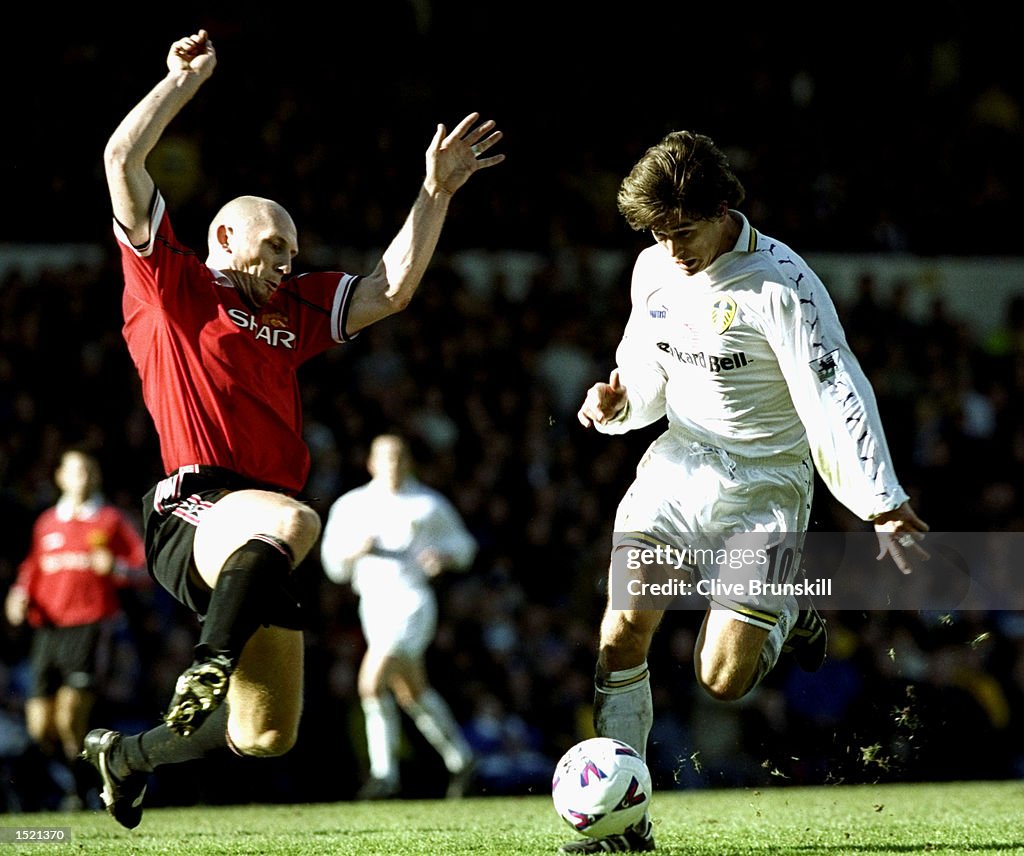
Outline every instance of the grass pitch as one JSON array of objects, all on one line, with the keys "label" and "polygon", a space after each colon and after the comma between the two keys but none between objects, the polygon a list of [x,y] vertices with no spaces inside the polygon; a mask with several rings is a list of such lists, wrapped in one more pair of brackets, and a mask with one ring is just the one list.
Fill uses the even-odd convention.
[{"label": "grass pitch", "polygon": [[[576,836],[555,814],[548,796],[476,797],[459,801],[399,800],[388,802],[162,808],[148,809],[139,828],[127,832],[102,812],[0,815],[0,841],[10,842],[13,830],[65,827],[72,839],[63,843],[0,844],[0,852],[175,856],[205,856],[209,854],[251,854],[255,856],[324,856],[346,854],[393,856],[500,855],[555,854],[560,843]],[[859,854],[904,856],[910,854],[1024,853],[1024,782],[985,782],[979,783],[856,785],[670,792],[656,792],[653,807],[658,853],[691,856],[747,856],[751,854]]]}]

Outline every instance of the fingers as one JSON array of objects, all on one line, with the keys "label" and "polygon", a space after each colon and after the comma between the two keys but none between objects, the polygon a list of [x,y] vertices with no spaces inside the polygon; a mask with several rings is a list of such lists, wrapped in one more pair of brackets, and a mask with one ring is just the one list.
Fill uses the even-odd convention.
[{"label": "fingers", "polygon": [[442,124],[438,124],[433,138],[430,145],[431,149],[436,152],[440,149],[446,136],[446,127]]},{"label": "fingers", "polygon": [[578,420],[584,428],[590,428],[596,422],[603,422],[604,416],[601,406],[601,398],[599,388],[600,384],[596,384],[588,390],[585,400],[577,414]]},{"label": "fingers", "polygon": [[[604,424],[616,416],[621,409],[624,390],[620,384],[615,386],[601,382],[592,386],[588,391],[584,402],[577,415],[579,421],[587,429],[595,423]],[[612,372],[612,378],[617,382],[617,370]]]},{"label": "fingers", "polygon": [[447,136],[442,135],[442,140],[439,147],[446,148],[457,142],[465,143],[469,145],[471,153],[481,166],[490,166],[501,162],[505,159],[505,155],[497,155],[484,158],[479,158],[503,138],[503,132],[495,130],[496,122],[490,119],[483,122],[478,127],[473,127],[480,117],[478,111],[468,114]]},{"label": "fingers", "polygon": [[213,54],[213,47],[206,30],[202,29],[197,33],[177,40],[172,47],[173,54],[182,60],[189,61],[206,53]]},{"label": "fingers", "polygon": [[187,57],[196,56],[205,45],[205,40],[201,43],[198,36],[183,37],[175,43],[175,52],[178,56]]},{"label": "fingers", "polygon": [[609,385],[613,391],[621,391],[621,383],[619,369],[617,368],[612,370],[609,380]]},{"label": "fingers", "polygon": [[593,387],[588,393],[584,402],[577,414],[578,420],[584,428],[591,428],[595,421],[601,421],[601,414]]},{"label": "fingers", "polygon": [[443,195],[452,196],[476,171],[502,163],[506,159],[504,154],[483,156],[504,137],[492,119],[473,127],[479,119],[479,113],[468,114],[449,134],[443,124],[439,124],[426,154],[427,177],[424,184],[428,192],[433,195],[440,191]]},{"label": "fingers", "polygon": [[[478,158],[502,139],[504,135],[499,130],[471,145],[471,150],[474,156]],[[497,155],[498,162],[504,159],[504,155]],[[492,161],[492,158],[487,159]]]},{"label": "fingers", "polygon": [[905,575],[911,574],[914,569],[911,558],[926,561],[930,559],[930,554],[920,546],[919,542],[924,538],[924,533],[901,529],[897,532],[879,533],[880,551],[876,559],[881,560],[887,554],[891,556],[898,569]]},{"label": "fingers", "polygon": [[[479,112],[473,112],[468,115],[457,125],[449,136],[446,142],[456,139],[461,139],[472,126],[478,121],[480,116]],[[492,128],[494,123],[490,122]]]}]

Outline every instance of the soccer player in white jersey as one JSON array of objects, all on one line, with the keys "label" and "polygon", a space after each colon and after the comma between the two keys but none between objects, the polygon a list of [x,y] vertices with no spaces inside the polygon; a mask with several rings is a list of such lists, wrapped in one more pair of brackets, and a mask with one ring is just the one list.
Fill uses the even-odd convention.
[{"label": "soccer player in white jersey", "polygon": [[[849,347],[829,293],[804,260],[785,244],[759,232],[738,209],[746,194],[723,152],[705,135],[677,130],[646,151],[621,184],[617,207],[633,230],[650,232],[654,243],[636,259],[631,288],[632,307],[609,379],[591,386],[577,415],[582,426],[615,435],[667,418],[668,427],[651,445],[616,513],[612,566],[619,569],[625,552],[639,548],[672,547],[756,534],[767,548],[786,547],[797,573],[811,506],[814,466],[839,502],[876,528],[882,556],[889,554],[903,573],[911,572],[910,556],[928,557],[918,542],[929,528],[914,511],[894,472],[872,388]],[[790,647],[802,669],[819,669],[825,655],[825,626],[812,605],[801,611],[793,595],[711,597],[694,651],[696,680],[715,699],[735,701],[751,691]],[[647,653],[664,611],[631,599],[612,608],[613,584],[601,626],[595,684],[595,724],[598,734],[619,738],[644,753],[653,716]],[[655,845],[649,816],[622,835],[570,842],[561,847],[566,852],[651,851]],[[697,579],[715,579],[728,569],[705,565],[692,568]]]},{"label": "soccer player in white jersey", "polygon": [[385,433],[372,441],[367,467],[372,480],[340,496],[331,507],[321,543],[322,564],[327,577],[338,584],[349,583],[360,598],[359,613],[367,647],[358,679],[371,773],[359,796],[364,799],[385,799],[400,794],[398,750],[401,723],[397,702],[441,756],[450,774],[448,797],[462,797],[472,775],[473,755],[446,701],[428,682],[424,655],[436,632],[437,601],[430,579],[445,570],[468,570],[479,548],[451,501],[413,476],[411,453],[403,438]]}]

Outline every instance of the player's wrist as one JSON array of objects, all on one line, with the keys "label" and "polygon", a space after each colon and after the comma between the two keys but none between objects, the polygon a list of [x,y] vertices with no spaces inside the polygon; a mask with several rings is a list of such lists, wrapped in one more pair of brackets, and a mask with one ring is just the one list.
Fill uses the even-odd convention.
[{"label": "player's wrist", "polygon": [[449,200],[454,194],[455,190],[447,186],[438,179],[428,177],[423,184],[423,189],[431,199],[440,199]]}]

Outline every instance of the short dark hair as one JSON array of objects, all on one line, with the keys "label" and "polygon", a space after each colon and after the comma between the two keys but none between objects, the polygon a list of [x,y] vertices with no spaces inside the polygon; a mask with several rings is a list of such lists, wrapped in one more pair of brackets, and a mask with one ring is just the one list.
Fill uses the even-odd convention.
[{"label": "short dark hair", "polygon": [[727,157],[708,136],[684,130],[670,132],[657,144],[649,148],[621,184],[617,199],[619,211],[634,230],[643,231],[666,226],[683,219],[710,220],[720,215],[723,202],[729,208],[739,207],[745,197],[745,189],[733,171]]}]

